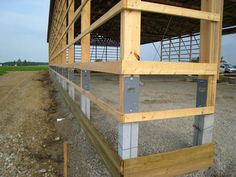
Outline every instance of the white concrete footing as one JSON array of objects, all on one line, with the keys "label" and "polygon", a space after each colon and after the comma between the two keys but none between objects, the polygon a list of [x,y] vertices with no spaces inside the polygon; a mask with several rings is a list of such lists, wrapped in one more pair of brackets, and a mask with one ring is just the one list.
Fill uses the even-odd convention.
[{"label": "white concrete footing", "polygon": [[[194,129],[193,144],[195,146],[199,145],[212,143],[213,135],[214,116],[214,114],[209,114],[211,115],[205,115],[195,116],[194,125],[193,124]],[[196,105],[197,107],[201,107],[206,106],[207,97],[208,81],[203,79],[199,79],[197,85],[197,96]]]},{"label": "white concrete footing", "polygon": [[[75,100],[75,89],[72,85],[68,84],[68,93],[70,97],[74,100]],[[74,71],[72,70],[73,71],[69,70],[68,71],[68,79],[73,82],[74,78]]]},{"label": "white concrete footing", "polygon": [[138,138],[139,124],[137,123],[128,123],[126,124],[119,124],[119,137],[118,152],[122,159],[127,159],[134,158],[138,156]]},{"label": "white concrete footing", "polygon": [[207,144],[212,143],[213,135],[214,118],[214,114],[210,114],[212,115],[198,116],[195,117],[194,126],[194,135],[193,144],[194,146],[203,144]]},{"label": "white concrete footing", "polygon": [[[90,102],[89,98],[81,94],[81,109],[84,114],[85,114],[88,119],[90,119]],[[82,70],[81,73],[81,84],[82,88],[88,91],[90,90],[89,82],[90,78],[90,72],[85,70]]]},{"label": "white concrete footing", "polygon": [[70,97],[74,100],[75,100],[75,88],[71,85],[69,83],[68,88],[68,92]]},{"label": "white concrete footing", "polygon": [[90,102],[89,98],[85,97],[87,96],[81,95],[81,109],[84,114],[85,114],[88,119],[90,119]]}]

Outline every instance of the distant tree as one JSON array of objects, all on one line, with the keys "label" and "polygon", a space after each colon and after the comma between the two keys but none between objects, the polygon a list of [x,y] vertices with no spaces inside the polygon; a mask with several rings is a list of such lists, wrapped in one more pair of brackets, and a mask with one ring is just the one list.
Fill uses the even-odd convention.
[{"label": "distant tree", "polygon": [[24,60],[22,65],[25,66],[27,66],[27,62],[28,61]]},{"label": "distant tree", "polygon": [[17,60],[17,66],[21,66],[22,64],[22,62],[20,58]]}]

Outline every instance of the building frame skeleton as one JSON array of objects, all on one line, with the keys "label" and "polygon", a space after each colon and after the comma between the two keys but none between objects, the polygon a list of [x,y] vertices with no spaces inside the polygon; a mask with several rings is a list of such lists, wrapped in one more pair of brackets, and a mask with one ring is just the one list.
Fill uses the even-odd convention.
[{"label": "building frame skeleton", "polygon": [[[49,20],[50,26],[48,33],[49,51],[49,70],[52,77],[71,109],[74,115],[78,118],[81,125],[99,153],[112,176],[123,176],[127,177],[136,176],[173,176],[180,175],[212,166],[214,155],[214,147],[212,143],[212,137],[214,118],[216,95],[216,87],[218,75],[218,68],[220,57],[224,0],[201,0],[201,9],[198,10],[156,2],[150,2],[138,0],[122,0],[112,7],[95,21],[91,24],[91,7],[94,1],[88,0],[82,0],[78,8],[75,10],[75,0],[55,0],[52,13],[50,13],[51,20]],[[182,18],[196,19],[200,21],[200,56],[199,62],[181,62],[181,54],[177,55],[177,62],[148,61],[143,61],[140,57],[140,45],[142,44],[141,27],[141,22],[142,12],[154,13],[175,16]],[[146,112],[139,112],[138,104],[139,96],[139,75],[199,75],[197,94],[196,107],[171,110]],[[176,151],[151,155],[142,157],[138,157],[138,130],[139,122],[187,117],[195,115],[193,147],[181,149]],[[112,61],[108,59],[104,62],[91,62],[90,58],[92,41],[93,36],[90,34],[116,16],[120,16],[120,60]],[[89,83],[90,73],[94,71],[119,75],[120,83],[120,109],[116,110],[110,105],[89,92]],[[101,135],[91,124],[89,120],[90,116],[90,102],[94,103],[101,109],[111,115],[119,121],[119,146],[118,154],[114,152]],[[75,63],[75,45],[81,45],[81,56],[80,63]],[[74,70],[80,70],[81,83],[78,85],[73,82],[74,78]],[[81,94],[81,108],[75,104],[75,91]],[[75,36],[76,22],[80,21],[80,33]],[[171,42],[171,38],[166,38],[162,42],[170,39],[169,50],[169,54],[174,46]],[[177,48],[177,53],[181,51]]]}]

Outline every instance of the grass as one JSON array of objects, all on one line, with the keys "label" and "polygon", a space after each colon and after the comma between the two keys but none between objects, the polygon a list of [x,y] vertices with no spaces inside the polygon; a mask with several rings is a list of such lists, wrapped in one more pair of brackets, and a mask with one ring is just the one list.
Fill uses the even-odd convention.
[{"label": "grass", "polygon": [[0,75],[2,75],[8,72],[9,71],[43,71],[48,70],[48,66],[46,65],[40,65],[38,66],[1,66],[0,69]]}]

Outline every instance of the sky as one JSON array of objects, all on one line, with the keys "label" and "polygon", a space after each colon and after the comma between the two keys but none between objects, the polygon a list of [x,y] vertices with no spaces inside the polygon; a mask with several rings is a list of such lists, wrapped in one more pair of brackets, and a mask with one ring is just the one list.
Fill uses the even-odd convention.
[{"label": "sky", "polygon": [[[48,16],[49,12],[49,0],[1,0],[0,9],[0,63],[3,62],[16,60],[19,58],[23,60],[32,61],[48,62],[48,45],[46,41],[47,39]],[[222,54],[227,61],[233,64],[236,64],[236,34],[232,35],[223,36],[222,43]],[[155,54],[155,50],[153,46],[149,44],[141,47],[141,58],[146,59],[152,59]]]},{"label": "sky", "polygon": [[48,58],[47,35],[48,18],[49,10],[49,0],[0,0],[0,63],[8,61],[17,60],[18,58],[29,61],[38,61],[47,62]]}]

